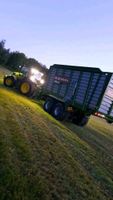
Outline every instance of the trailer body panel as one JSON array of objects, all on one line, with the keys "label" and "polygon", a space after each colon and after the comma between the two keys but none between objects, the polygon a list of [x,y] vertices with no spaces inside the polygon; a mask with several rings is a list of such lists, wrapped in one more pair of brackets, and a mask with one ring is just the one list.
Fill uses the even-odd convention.
[{"label": "trailer body panel", "polygon": [[99,112],[105,115],[109,116],[113,118],[113,75],[112,75],[107,87],[104,94],[100,105]]},{"label": "trailer body panel", "polygon": [[53,97],[59,100],[83,111],[90,114],[94,112],[99,108],[102,97],[106,88],[111,77],[111,73],[105,73],[101,71],[101,70],[97,68],[85,67],[74,66],[58,65],[54,65],[50,67],[49,74],[47,82],[45,86],[45,90],[48,95]]}]

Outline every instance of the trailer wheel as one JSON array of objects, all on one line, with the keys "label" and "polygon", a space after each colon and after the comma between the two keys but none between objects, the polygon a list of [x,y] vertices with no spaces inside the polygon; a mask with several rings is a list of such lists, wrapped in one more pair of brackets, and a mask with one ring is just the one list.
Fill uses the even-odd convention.
[{"label": "trailer wheel", "polygon": [[52,116],[58,120],[63,120],[65,115],[64,108],[63,104],[61,103],[56,103],[54,107],[53,108],[52,112]]},{"label": "trailer wheel", "polygon": [[7,76],[5,77],[4,78],[4,85],[8,87],[13,87],[15,83],[14,84],[15,81],[13,76]]},{"label": "trailer wheel", "polygon": [[49,113],[51,112],[53,106],[53,102],[54,103],[52,98],[47,98],[43,106],[44,110]]},{"label": "trailer wheel", "polygon": [[88,123],[89,119],[89,117],[88,116],[84,116],[79,124],[79,126],[84,126]]},{"label": "trailer wheel", "polygon": [[88,123],[89,117],[87,116],[75,116],[72,121],[73,123],[77,125],[82,127],[86,125]]},{"label": "trailer wheel", "polygon": [[106,123],[112,124],[113,122],[113,121],[109,120],[105,120],[108,122]]},{"label": "trailer wheel", "polygon": [[32,96],[33,92],[34,91],[33,86],[31,82],[27,80],[21,80],[19,83],[18,89],[21,94],[31,97],[29,96]]}]

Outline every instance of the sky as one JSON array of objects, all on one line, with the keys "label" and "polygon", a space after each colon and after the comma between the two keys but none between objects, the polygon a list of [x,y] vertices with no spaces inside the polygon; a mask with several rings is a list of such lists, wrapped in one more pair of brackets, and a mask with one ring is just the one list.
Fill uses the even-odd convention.
[{"label": "sky", "polygon": [[12,52],[13,51],[19,51],[25,53],[27,57],[32,57],[36,59],[45,65],[46,65],[49,69],[50,65],[57,64],[76,65],[94,67],[99,67],[101,70],[113,72],[113,0],[4,0],[0,2],[0,40],[5,39],[6,41],[6,48],[10,48]]}]

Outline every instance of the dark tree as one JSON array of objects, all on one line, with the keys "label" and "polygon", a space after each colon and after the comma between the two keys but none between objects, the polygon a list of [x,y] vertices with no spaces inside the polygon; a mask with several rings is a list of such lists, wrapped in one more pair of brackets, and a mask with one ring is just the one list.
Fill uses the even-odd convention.
[{"label": "dark tree", "polygon": [[25,54],[17,51],[13,52],[10,52],[10,49],[6,49],[5,46],[5,42],[6,42],[5,40],[1,40],[0,43],[0,65],[2,65],[12,70],[12,71],[19,70],[19,66],[34,67],[41,71],[45,74],[47,74],[48,70],[45,65],[42,64],[37,61],[36,59],[32,58],[27,58]]},{"label": "dark tree", "polygon": [[24,53],[22,53],[15,51],[17,52],[13,52],[11,53],[7,62],[7,66],[10,66],[8,67],[14,70],[16,70],[20,67],[18,66],[22,66],[26,65],[27,58],[26,57]]},{"label": "dark tree", "polygon": [[5,48],[5,40],[2,40],[0,43],[0,63],[1,65],[5,65],[7,62],[9,58],[10,52],[10,50]]},{"label": "dark tree", "polygon": [[40,64],[36,59],[32,58],[28,58],[26,64],[26,65],[31,67],[32,66],[40,70],[41,70],[41,65]]}]

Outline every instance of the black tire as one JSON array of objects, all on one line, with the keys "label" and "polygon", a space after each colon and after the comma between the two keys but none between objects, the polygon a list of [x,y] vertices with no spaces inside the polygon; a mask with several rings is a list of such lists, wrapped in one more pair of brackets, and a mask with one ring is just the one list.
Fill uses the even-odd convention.
[{"label": "black tire", "polygon": [[63,120],[65,117],[65,111],[64,107],[62,103],[56,103],[53,108],[52,112],[52,116],[56,119],[59,120]]},{"label": "black tire", "polygon": [[52,98],[47,98],[43,106],[44,110],[49,113],[51,113],[51,112],[53,105],[54,102]]},{"label": "black tire", "polygon": [[88,123],[89,119],[89,117],[87,116],[81,116],[77,115],[79,116],[75,116],[72,121],[73,123],[77,125],[82,127],[86,125]]},{"label": "black tire", "polygon": [[107,123],[112,124],[113,122],[113,121],[109,120],[107,120]]},{"label": "black tire", "polygon": [[3,82],[6,87],[14,87],[15,83],[15,80],[13,76],[6,76],[5,75],[4,80]]},{"label": "black tire", "polygon": [[89,119],[89,117],[88,116],[84,116],[79,124],[79,126],[84,126],[88,123]]},{"label": "black tire", "polygon": [[26,96],[31,97],[32,97],[33,94],[35,89],[33,84],[28,80],[26,79],[22,79],[24,80],[20,80],[18,85],[18,89],[20,93]]}]

